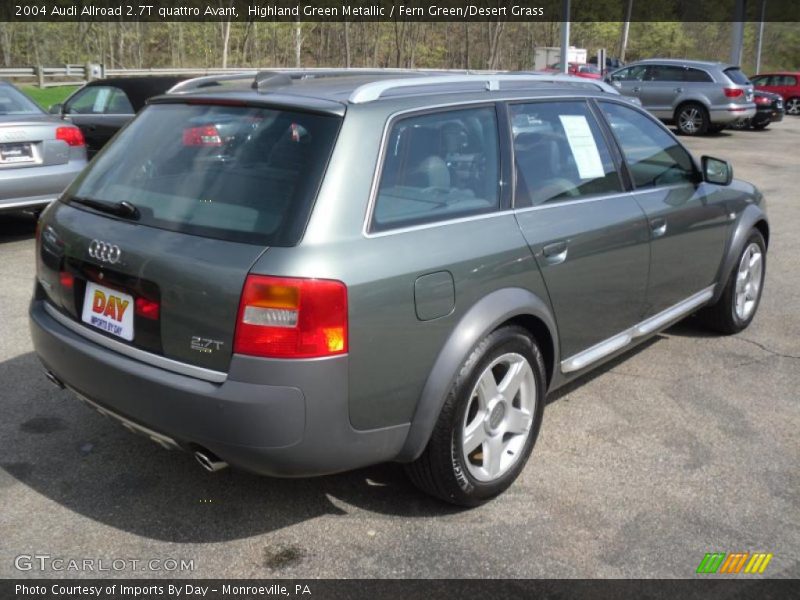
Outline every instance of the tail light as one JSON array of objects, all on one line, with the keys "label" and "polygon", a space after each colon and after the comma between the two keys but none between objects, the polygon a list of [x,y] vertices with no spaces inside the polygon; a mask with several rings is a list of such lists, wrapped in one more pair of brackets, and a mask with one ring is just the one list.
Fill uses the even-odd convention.
[{"label": "tail light", "polygon": [[144,318],[152,320],[158,320],[160,312],[160,304],[159,302],[142,297],[138,297],[135,301],[135,314]]},{"label": "tail light", "polygon": [[739,88],[724,88],[724,93],[726,97],[731,98],[736,98],[744,95],[744,91]]},{"label": "tail light", "polygon": [[62,288],[66,292],[70,292],[74,287],[74,276],[70,273],[62,270],[59,274],[59,281]]},{"label": "tail light", "polygon": [[78,127],[70,126],[56,128],[56,139],[66,142],[69,146],[76,147],[84,146],[85,142],[84,137],[81,131]]},{"label": "tail light", "polygon": [[756,104],[764,105],[768,105],[771,104],[772,100],[770,98],[761,96],[756,96],[755,101]]},{"label": "tail light", "polygon": [[222,139],[217,128],[213,125],[205,125],[184,129],[182,138],[184,146],[217,147],[222,145]]},{"label": "tail light", "polygon": [[332,280],[287,278],[253,275],[249,275],[245,283],[240,303],[234,342],[234,352],[254,356],[281,358],[309,358],[343,354],[348,351],[347,288],[342,282]]}]

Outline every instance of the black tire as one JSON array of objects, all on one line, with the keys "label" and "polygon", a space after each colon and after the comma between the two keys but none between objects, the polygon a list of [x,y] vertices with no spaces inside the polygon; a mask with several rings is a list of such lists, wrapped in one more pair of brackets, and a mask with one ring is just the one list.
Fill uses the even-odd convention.
[{"label": "black tire", "polygon": [[[757,311],[761,296],[763,292],[766,273],[766,245],[762,235],[758,230],[752,229],[735,262],[720,298],[715,304],[704,308],[698,314],[701,320],[710,328],[720,333],[728,335],[737,333],[747,328],[752,321]],[[753,309],[746,318],[741,318],[736,311],[737,278],[742,257],[751,244],[755,244],[760,248],[762,261],[759,286]]]},{"label": "black tire", "polygon": [[765,123],[761,123],[752,125],[753,130],[763,130],[767,128],[770,123],[771,122],[763,122]]},{"label": "black tire", "polygon": [[[503,492],[513,483],[524,467],[538,436],[544,409],[546,389],[546,377],[543,357],[536,343],[525,329],[517,326],[507,326],[494,331],[478,343],[464,363],[448,394],[426,449],[418,459],[406,466],[406,472],[413,483],[423,491],[448,503],[469,507],[479,506]],[[523,357],[527,362],[533,374],[535,393],[535,405],[532,411],[532,423],[516,460],[507,470],[492,481],[478,481],[470,472],[462,448],[465,417],[472,401],[472,395],[482,374],[500,357],[509,353],[514,353]]]},{"label": "black tire", "polygon": [[[675,122],[678,133],[682,135],[703,135],[708,131],[710,123],[708,112],[704,106],[695,102],[688,102],[679,106],[675,112]],[[689,123],[692,123],[691,128]]]},{"label": "black tire", "polygon": [[786,100],[785,105],[786,114],[791,115],[800,115],[800,97],[793,97]]}]

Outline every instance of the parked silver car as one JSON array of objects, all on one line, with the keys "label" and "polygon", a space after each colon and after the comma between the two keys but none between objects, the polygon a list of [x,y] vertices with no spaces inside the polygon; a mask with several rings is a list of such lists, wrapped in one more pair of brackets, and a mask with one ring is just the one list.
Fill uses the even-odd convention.
[{"label": "parked silver car", "polygon": [[56,199],[86,165],[86,151],[83,135],[78,128],[46,114],[39,106],[8,82],[0,81],[0,211],[35,208],[41,208]]},{"label": "parked silver car", "polygon": [[648,59],[631,64],[608,75],[607,82],[617,88],[621,94],[639,99],[644,107],[661,120],[674,124],[680,134],[695,135],[720,131],[732,122],[753,117],[756,111],[753,96],[753,86],[738,66],[716,62],[670,59]]}]

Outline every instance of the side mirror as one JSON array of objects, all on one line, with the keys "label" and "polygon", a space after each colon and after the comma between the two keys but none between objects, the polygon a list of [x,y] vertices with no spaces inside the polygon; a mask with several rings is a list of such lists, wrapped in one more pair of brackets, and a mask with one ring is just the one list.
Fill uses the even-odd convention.
[{"label": "side mirror", "polygon": [[48,110],[49,114],[57,115],[61,115],[62,113],[63,108],[63,104],[59,103],[50,106]]},{"label": "side mirror", "polygon": [[703,176],[704,181],[715,184],[728,186],[732,181],[733,177],[733,169],[730,163],[727,161],[704,155],[701,159]]}]

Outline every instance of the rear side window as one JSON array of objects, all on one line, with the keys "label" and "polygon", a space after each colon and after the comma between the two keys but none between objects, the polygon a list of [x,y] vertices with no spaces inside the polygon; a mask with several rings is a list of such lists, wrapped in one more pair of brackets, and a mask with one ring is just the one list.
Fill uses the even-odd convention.
[{"label": "rear side window", "polygon": [[696,176],[692,158],[668,132],[650,118],[636,110],[614,103],[600,102],[601,107],[622,150],[637,189],[695,182]]},{"label": "rear side window", "polygon": [[733,83],[739,85],[749,85],[750,82],[746,75],[738,68],[733,67],[724,70],[724,72]]},{"label": "rear side window", "polygon": [[537,102],[537,103],[511,105],[516,179],[515,207],[535,206],[545,203],[623,191],[622,186],[612,157],[599,127],[585,102]]},{"label": "rear side window", "polygon": [[776,79],[779,80],[773,85],[788,86],[797,86],[797,81],[796,77],[789,75],[783,75],[785,76],[780,76]]},{"label": "rear side window", "polygon": [[138,207],[142,224],[196,235],[265,245],[288,246],[296,244],[304,228],[341,122],[339,117],[255,107],[167,104],[156,104],[147,108],[97,157],[68,190],[65,200],[76,197],[115,204],[125,200]]},{"label": "rear side window", "polygon": [[378,231],[490,212],[499,208],[499,151],[496,113],[493,107],[476,108],[444,111],[401,119],[392,126],[387,143],[382,171],[373,213],[371,230]]}]

